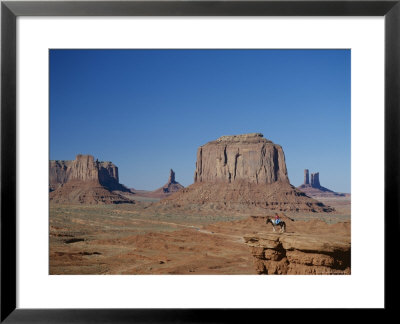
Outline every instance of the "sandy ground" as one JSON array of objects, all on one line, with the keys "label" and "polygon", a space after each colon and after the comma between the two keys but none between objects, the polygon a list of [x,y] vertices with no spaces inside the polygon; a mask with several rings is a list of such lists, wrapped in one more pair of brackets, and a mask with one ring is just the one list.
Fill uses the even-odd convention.
[{"label": "sandy ground", "polygon": [[[50,274],[255,274],[254,261],[249,249],[244,243],[243,236],[247,234],[272,231],[272,226],[264,224],[266,215],[275,216],[274,212],[252,212],[224,213],[223,211],[203,212],[199,209],[177,210],[155,208],[153,202],[141,201],[134,205],[68,205],[50,204]],[[336,213],[322,214],[309,214],[303,213],[281,214],[287,225],[287,232],[332,235],[350,237],[350,199],[335,201],[322,201],[338,209]]]}]

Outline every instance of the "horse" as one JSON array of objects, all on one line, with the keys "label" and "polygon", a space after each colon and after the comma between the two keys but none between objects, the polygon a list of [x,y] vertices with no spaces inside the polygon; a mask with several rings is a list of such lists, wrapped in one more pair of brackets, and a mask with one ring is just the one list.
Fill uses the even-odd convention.
[{"label": "horse", "polygon": [[284,221],[280,220],[278,224],[276,224],[276,220],[272,219],[269,216],[266,221],[266,225],[267,224],[271,223],[273,227],[273,231],[275,232],[276,230],[275,226],[280,226],[280,233],[281,233],[285,232],[286,228],[286,223]]}]

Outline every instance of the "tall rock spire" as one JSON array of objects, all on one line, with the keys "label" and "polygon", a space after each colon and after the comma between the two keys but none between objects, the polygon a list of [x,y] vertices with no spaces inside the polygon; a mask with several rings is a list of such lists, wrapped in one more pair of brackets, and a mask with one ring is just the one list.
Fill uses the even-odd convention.
[{"label": "tall rock spire", "polygon": [[170,168],[170,173],[169,177],[168,184],[172,184],[176,183],[175,178],[175,172],[171,169]]},{"label": "tall rock spire", "polygon": [[306,169],[304,171],[304,185],[308,185],[309,183],[309,171],[310,170]]},{"label": "tall rock spire", "polygon": [[319,176],[319,172],[315,172],[317,173],[312,173],[311,176],[311,187],[318,188],[320,187]]},{"label": "tall rock spire", "polygon": [[168,181],[163,187],[158,189],[153,192],[156,193],[160,193],[160,192],[164,194],[171,194],[178,191],[183,188],[184,188],[180,183],[175,180],[175,172],[171,169],[170,168],[170,173]]}]

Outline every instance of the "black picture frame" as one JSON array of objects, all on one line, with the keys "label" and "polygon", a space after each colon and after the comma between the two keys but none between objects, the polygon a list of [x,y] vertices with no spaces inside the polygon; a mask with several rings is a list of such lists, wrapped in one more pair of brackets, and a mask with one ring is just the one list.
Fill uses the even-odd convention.
[{"label": "black picture frame", "polygon": [[248,319],[265,315],[266,309],[237,310],[222,309],[80,309],[16,309],[16,241],[17,237],[16,228],[16,87],[16,19],[20,16],[384,16],[385,22],[385,204],[385,310],[394,309],[397,305],[394,293],[399,281],[393,265],[397,251],[392,239],[399,237],[400,219],[400,193],[399,189],[400,177],[399,167],[400,145],[399,139],[400,117],[400,0],[344,1],[325,0],[303,1],[270,0],[252,1],[184,1],[69,1],[1,1],[1,8],[1,322],[10,323],[132,323],[160,323],[236,322],[243,313]]}]

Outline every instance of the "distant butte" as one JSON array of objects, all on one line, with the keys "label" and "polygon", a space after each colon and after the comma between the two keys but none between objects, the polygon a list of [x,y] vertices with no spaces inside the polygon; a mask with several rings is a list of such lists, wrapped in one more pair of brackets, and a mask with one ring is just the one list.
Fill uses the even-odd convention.
[{"label": "distant butte", "polygon": [[58,203],[104,204],[127,203],[132,203],[134,202],[119,193],[130,193],[129,189],[119,183],[118,169],[112,162],[100,162],[91,155],[86,155],[78,154],[75,160],[70,161],[60,160],[54,160],[49,162],[49,181],[50,201]]},{"label": "distant butte", "polygon": [[319,172],[313,173],[311,175],[311,180],[310,182],[309,175],[309,170],[305,168],[304,173],[304,180],[303,184],[298,187],[297,188],[311,197],[346,197],[350,195],[348,194],[335,192],[331,190],[320,185],[319,174]]}]

